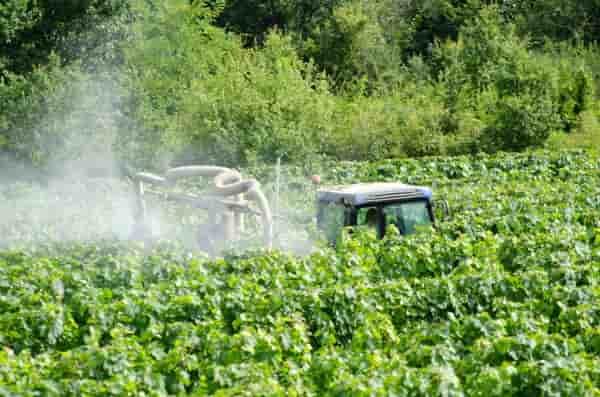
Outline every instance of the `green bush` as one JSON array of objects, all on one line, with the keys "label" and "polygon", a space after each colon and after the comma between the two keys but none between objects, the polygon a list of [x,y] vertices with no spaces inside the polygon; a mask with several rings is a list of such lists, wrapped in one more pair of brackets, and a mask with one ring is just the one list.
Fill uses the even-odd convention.
[{"label": "green bush", "polygon": [[300,54],[306,59],[311,59],[332,78],[338,88],[350,90],[363,86],[366,92],[372,93],[378,89],[388,87],[397,81],[400,70],[401,61],[399,49],[389,44],[383,27],[378,18],[381,13],[381,5],[376,2],[354,1],[344,2],[333,10],[331,17],[319,24],[312,27],[305,39],[298,44]]},{"label": "green bush", "polygon": [[[364,159],[519,150],[544,144],[551,134],[570,145],[594,143],[600,70],[597,47],[590,42],[597,17],[590,2],[544,0],[539,2],[434,0],[429,2],[339,0],[261,1],[105,1],[68,2],[58,9],[53,2],[9,0],[0,6],[0,152],[40,167],[78,157],[95,156],[93,146],[101,147],[134,167],[162,169],[170,163],[211,162],[234,165],[276,160],[303,162],[325,155],[340,159]],[[574,134],[564,141],[562,133]]]},{"label": "green bush", "polygon": [[[443,130],[444,126],[444,122],[448,115],[447,109],[444,105],[442,98],[436,94],[434,86],[422,86],[420,87],[414,87],[417,93],[411,98],[403,98],[404,100],[398,104],[397,110],[399,113],[399,117],[394,136],[394,139],[399,142],[403,152],[410,157],[416,157],[428,155],[438,155],[446,153],[446,137]],[[397,156],[398,153],[392,151],[388,157]]]},{"label": "green bush", "polygon": [[523,150],[529,147],[539,146],[544,143],[558,123],[559,119],[556,113],[556,108],[550,98],[539,97],[525,94],[518,96],[509,96],[497,97],[492,93],[489,102],[484,104],[484,108],[487,115],[486,126],[482,132],[481,142],[483,147],[490,152],[501,150],[508,151],[516,151]]},{"label": "green bush", "polygon": [[54,65],[36,70],[27,78],[12,75],[0,85],[0,150],[18,161],[49,170],[56,168],[62,170],[68,167],[69,162],[80,160],[92,166],[96,162],[112,167],[116,158],[113,154],[113,143],[123,117],[118,110],[120,94],[118,87],[114,85],[111,76],[94,76],[81,72],[77,65],[67,68],[62,68]]},{"label": "green bush", "polygon": [[42,168],[72,159],[92,155],[94,145],[102,141],[101,147],[111,153],[109,137],[117,133],[115,120],[121,116],[117,110],[120,94],[105,84],[114,82],[116,73],[106,77],[106,71],[120,64],[121,56],[117,43],[127,37],[127,24],[130,16],[127,2],[97,0],[81,2],[66,2],[57,6],[54,1],[30,1],[10,0],[0,5],[0,154],[6,159]]},{"label": "green bush", "polygon": [[580,114],[588,109],[592,102],[594,89],[591,76],[583,63],[568,59],[558,62],[554,58],[528,50],[527,42],[518,37],[513,26],[505,22],[495,6],[483,9],[478,17],[466,23],[462,28],[457,42],[445,42],[436,48],[435,59],[446,94],[446,102],[450,110],[449,133],[460,135],[459,125],[463,125],[462,117],[476,117],[479,122],[467,123],[475,127],[475,134],[466,134],[477,138],[480,150],[492,151],[503,150],[522,150],[528,147],[542,145],[554,130],[563,129],[569,131],[575,124]]},{"label": "green bush", "polygon": [[504,7],[514,20],[520,32],[533,38],[534,42],[540,45],[544,44],[547,40],[560,41],[580,41],[588,43],[596,42],[600,29],[600,15],[598,11],[598,2],[594,0],[573,1],[569,0],[528,0],[526,1],[505,1],[504,3],[510,7]]},{"label": "green bush", "polygon": [[442,97],[436,96],[434,86],[427,84],[417,84],[406,82],[403,86],[385,95],[367,97],[361,96],[347,97],[337,101],[334,118],[334,129],[326,145],[326,154],[335,157],[355,160],[428,155],[445,153],[446,137],[442,129],[447,113]]},{"label": "green bush", "polygon": [[51,64],[45,67],[37,69],[27,77],[14,74],[9,74],[0,81],[0,148],[2,152],[10,154],[18,160],[29,162],[38,165],[47,164],[48,156],[58,148],[59,142],[65,138],[59,129],[48,130],[49,124],[43,120],[57,103],[53,99],[59,100],[61,87],[69,80],[76,78],[76,74],[69,70],[61,70],[58,59],[54,58]]},{"label": "green bush", "polygon": [[335,102],[329,91],[327,82],[314,73],[310,64],[306,65],[298,58],[289,39],[276,33],[271,33],[262,50],[250,50],[226,61],[221,67],[221,73],[205,79],[194,79],[191,83],[192,90],[182,103],[183,111],[189,114],[187,140],[194,147],[210,147],[207,154],[212,158],[229,163],[243,163],[253,159],[271,162],[280,157],[287,161],[300,161],[310,154],[321,152],[333,125],[332,119]]},{"label": "green bush", "polygon": [[139,21],[136,39],[126,51],[131,72],[126,79],[134,95],[127,114],[139,121],[138,129],[122,136],[123,145],[138,141],[138,146],[130,151],[140,153],[147,163],[153,163],[157,156],[172,153],[179,160],[238,164],[256,160],[272,161],[279,157],[291,161],[298,161],[320,151],[332,125],[331,120],[335,98],[329,93],[327,81],[314,72],[313,67],[299,60],[289,38],[274,32],[267,37],[263,49],[244,49],[238,38],[190,16],[193,8],[181,0],[180,4],[161,5],[158,11],[143,13],[145,20]]},{"label": "green bush", "polygon": [[25,1],[21,0],[9,0],[0,5],[0,65],[5,64],[0,70],[1,75],[3,71],[26,75],[39,66],[45,65],[54,52],[59,54],[64,63],[81,59],[91,69],[106,61],[112,62],[120,56],[115,52],[118,42],[124,38],[130,15],[128,11],[129,2],[121,0],[64,1],[58,3],[52,0]]},{"label": "green bush", "polygon": [[595,97],[595,85],[591,73],[583,62],[572,62],[571,59],[559,63],[558,80],[558,106],[563,129],[568,132],[576,129],[579,122],[580,115],[591,109],[594,105]]}]

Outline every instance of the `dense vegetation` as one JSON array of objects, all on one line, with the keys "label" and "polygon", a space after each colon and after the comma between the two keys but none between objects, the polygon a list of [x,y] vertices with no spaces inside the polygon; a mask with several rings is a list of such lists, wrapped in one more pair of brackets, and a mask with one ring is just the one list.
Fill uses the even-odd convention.
[{"label": "dense vegetation", "polygon": [[[0,396],[182,396],[186,395],[397,396],[600,396],[600,157],[593,151],[555,149],[598,145],[598,108],[600,8],[599,0],[297,0],[84,0],[3,0],[0,5],[0,325]],[[189,161],[244,166],[244,174],[258,177],[269,195],[274,189],[272,160],[283,158],[282,196],[287,218],[314,233],[314,188],[305,177],[318,172],[327,184],[390,180],[430,186],[451,204],[452,218],[426,233],[401,238],[392,229],[381,242],[357,232],[333,248],[323,245],[301,258],[288,252],[238,251],[215,261],[173,242],[163,242],[150,252],[137,242],[118,240],[131,234],[131,187],[121,180],[107,178],[142,167],[154,170]],[[185,225],[166,231],[170,237],[190,236]],[[293,235],[284,248],[299,244]]]},{"label": "dense vegetation", "polygon": [[[435,184],[437,193],[450,199],[454,216],[436,231],[404,238],[389,236],[383,241],[372,241],[369,236],[345,241],[336,250],[324,249],[302,258],[276,252],[233,255],[214,262],[165,246],[146,256],[136,245],[120,243],[50,246],[0,252],[0,395],[15,396],[142,396],[190,395],[401,396],[591,396],[600,394],[600,313],[598,308],[600,245],[600,159],[582,152],[564,152],[386,161],[375,164],[349,163],[330,167],[324,178],[333,182],[403,180],[414,183]],[[286,175],[302,174],[302,170],[290,168]]]},{"label": "dense vegetation", "polygon": [[342,160],[520,150],[545,144],[550,136],[555,144],[595,143],[598,127],[598,52],[595,42],[600,24],[597,1],[549,0],[523,1],[501,0],[434,0],[425,2],[397,0],[258,1],[218,0],[190,1],[93,0],[68,2],[9,0],[0,4],[0,151],[13,159],[43,167],[75,157],[102,156],[113,146],[120,163],[161,167],[166,162],[193,158],[235,165],[278,158],[294,162],[325,154]]}]

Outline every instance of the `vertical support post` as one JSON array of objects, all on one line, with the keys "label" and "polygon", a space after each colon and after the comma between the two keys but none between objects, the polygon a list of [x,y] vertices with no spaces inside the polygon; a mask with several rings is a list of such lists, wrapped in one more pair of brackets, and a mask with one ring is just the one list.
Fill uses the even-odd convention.
[{"label": "vertical support post", "polygon": [[[233,215],[234,219],[234,233],[236,238],[240,236],[244,231],[244,215],[243,213],[239,211],[235,211]],[[239,203],[243,202],[243,196],[244,195],[240,194],[235,196],[235,201]]]},{"label": "vertical support post", "polygon": [[147,211],[146,204],[144,198],[144,186],[142,181],[138,180],[136,183],[136,210],[135,217],[134,234],[136,238],[140,238],[147,239]]},{"label": "vertical support post", "polygon": [[235,225],[235,217],[234,213],[229,211],[225,211],[222,215],[222,219],[224,232],[224,236],[222,236],[227,243],[235,239],[235,231],[234,233]]},{"label": "vertical support post", "polygon": [[140,180],[136,180],[136,207],[137,205],[134,222],[133,238],[141,240],[143,243],[145,251],[148,252],[152,247],[152,232],[149,224],[148,224],[146,203],[144,197],[144,183]]},{"label": "vertical support post", "polygon": [[273,208],[273,234],[277,237],[277,223],[279,212],[280,187],[281,169],[281,157],[277,157],[276,170],[275,193]]}]

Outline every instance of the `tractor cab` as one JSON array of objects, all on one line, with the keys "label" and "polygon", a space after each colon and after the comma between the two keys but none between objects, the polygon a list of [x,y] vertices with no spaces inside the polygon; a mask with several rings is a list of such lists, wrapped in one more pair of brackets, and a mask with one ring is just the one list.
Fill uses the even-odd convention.
[{"label": "tractor cab", "polygon": [[395,183],[365,183],[323,188],[318,191],[318,213],[317,218],[320,229],[324,231],[329,241],[334,244],[343,226],[372,228],[379,238],[384,237],[387,226],[393,224],[404,235],[415,233],[420,226],[431,226],[435,223],[432,201],[432,192],[429,188]]}]

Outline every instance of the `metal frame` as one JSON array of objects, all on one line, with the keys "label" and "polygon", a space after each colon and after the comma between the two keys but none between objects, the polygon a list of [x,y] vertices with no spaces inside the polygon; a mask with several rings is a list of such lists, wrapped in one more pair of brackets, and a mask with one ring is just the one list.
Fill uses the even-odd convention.
[{"label": "metal frame", "polygon": [[[211,166],[184,166],[170,169],[162,176],[146,173],[137,173],[132,177],[135,184],[137,201],[136,226],[134,232],[138,237],[148,241],[151,236],[151,231],[147,221],[147,209],[145,197],[149,195],[157,197],[180,204],[187,205],[197,209],[207,210],[210,218],[209,225],[216,226],[216,214],[221,213],[224,217],[222,235],[216,238],[228,241],[235,238],[244,230],[244,215],[251,214],[260,217],[263,225],[263,236],[266,247],[271,249],[273,241],[273,219],[268,201],[260,188],[260,184],[254,179],[243,180],[239,172],[227,168]],[[156,185],[167,188],[173,186],[177,180],[191,177],[214,177],[214,188],[207,195],[202,196],[149,189],[145,185]],[[250,205],[251,200],[257,204],[258,210],[253,209]]]}]

